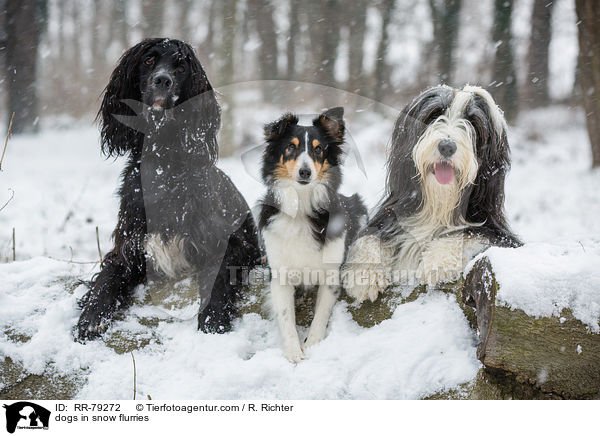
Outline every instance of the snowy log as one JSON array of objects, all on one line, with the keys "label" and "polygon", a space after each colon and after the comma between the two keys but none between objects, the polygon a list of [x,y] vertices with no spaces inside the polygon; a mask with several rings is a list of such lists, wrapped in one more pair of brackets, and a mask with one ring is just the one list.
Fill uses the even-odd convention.
[{"label": "snowy log", "polygon": [[567,309],[562,310],[560,316],[538,317],[527,315],[523,310],[510,308],[496,303],[496,299],[499,289],[490,260],[485,256],[476,262],[466,277],[462,293],[457,297],[468,318],[475,323],[480,340],[477,350],[477,356],[485,366],[487,373],[493,375],[495,379],[502,378],[506,384],[509,380],[528,385],[550,396],[562,398],[598,398],[600,394],[600,335],[594,333]]}]

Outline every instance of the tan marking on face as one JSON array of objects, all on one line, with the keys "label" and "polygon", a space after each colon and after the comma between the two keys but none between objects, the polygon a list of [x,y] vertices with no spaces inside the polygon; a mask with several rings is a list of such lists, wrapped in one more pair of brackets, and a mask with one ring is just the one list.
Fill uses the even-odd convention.
[{"label": "tan marking on face", "polygon": [[331,167],[331,166],[327,160],[326,158],[322,164],[318,162],[314,162],[317,173],[317,177],[319,180],[323,180],[327,178],[329,176],[328,171]]},{"label": "tan marking on face", "polygon": [[279,165],[275,168],[274,173],[274,177],[277,179],[294,179],[293,175],[294,171],[297,161],[295,160],[289,160],[284,163],[283,160],[283,155],[280,159]]},{"label": "tan marking on face", "polygon": [[316,146],[320,145],[320,142],[316,139],[315,138],[312,142],[312,144],[313,148],[318,147]]},{"label": "tan marking on face", "polygon": [[296,146],[298,146],[300,141],[299,142],[299,138],[295,137],[294,136],[291,140],[291,144],[292,143]]}]

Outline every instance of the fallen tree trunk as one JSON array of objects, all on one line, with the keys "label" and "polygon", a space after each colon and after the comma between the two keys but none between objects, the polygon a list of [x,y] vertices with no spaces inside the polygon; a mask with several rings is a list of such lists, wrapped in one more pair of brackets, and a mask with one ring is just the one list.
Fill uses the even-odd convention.
[{"label": "fallen tree trunk", "polygon": [[515,310],[495,303],[499,288],[490,261],[485,257],[477,261],[465,279],[462,291],[457,297],[468,318],[475,322],[480,340],[477,350],[477,356],[484,365],[487,373],[496,379],[510,380],[529,385],[552,397],[575,399],[600,398],[600,335],[592,333],[583,323],[573,317],[570,311],[564,310],[560,317],[533,317],[520,310]]}]

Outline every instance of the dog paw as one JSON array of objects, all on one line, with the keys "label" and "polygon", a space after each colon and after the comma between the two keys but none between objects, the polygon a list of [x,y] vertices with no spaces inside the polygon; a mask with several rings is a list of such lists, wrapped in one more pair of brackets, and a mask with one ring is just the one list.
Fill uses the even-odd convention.
[{"label": "dog paw", "polygon": [[216,334],[220,334],[228,332],[231,330],[231,323],[218,317],[212,313],[201,313],[198,318],[198,329],[205,333]]},{"label": "dog paw", "polygon": [[212,333],[221,334],[231,331],[231,325],[234,312],[227,307],[218,307],[211,305],[209,305],[198,313],[198,329],[205,333]]},{"label": "dog paw", "polygon": [[77,325],[77,337],[80,341],[91,340],[98,338],[107,330],[109,323],[102,315],[101,313],[89,308],[84,308]]},{"label": "dog paw", "polygon": [[304,354],[299,344],[292,346],[288,346],[284,347],[283,354],[286,359],[291,363],[297,364],[305,358]]},{"label": "dog paw", "polygon": [[325,335],[325,334],[309,332],[309,334],[305,341],[303,346],[303,350],[306,350],[315,345],[319,343],[324,339]]},{"label": "dog paw", "polygon": [[461,247],[457,241],[447,240],[435,241],[428,250],[423,253],[421,262],[418,271],[418,275],[422,283],[430,285],[434,285],[456,281],[459,278],[464,267]]},{"label": "dog paw", "polygon": [[368,299],[371,301],[375,301],[380,293],[387,288],[388,282],[382,273],[370,269],[366,267],[359,266],[346,269],[342,272],[342,284],[347,294],[356,300],[361,303]]}]

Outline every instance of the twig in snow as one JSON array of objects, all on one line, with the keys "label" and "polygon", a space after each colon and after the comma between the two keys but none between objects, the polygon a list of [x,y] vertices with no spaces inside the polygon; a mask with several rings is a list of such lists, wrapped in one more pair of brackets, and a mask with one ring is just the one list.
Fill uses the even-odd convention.
[{"label": "twig in snow", "polygon": [[98,264],[98,261],[81,261],[69,260],[61,259],[50,256],[44,256],[46,257],[53,260],[67,263],[78,264]]},{"label": "twig in snow", "polygon": [[11,191],[11,197],[6,201],[2,207],[0,207],[0,211],[1,211],[13,200],[14,196],[14,190],[11,188],[7,189],[10,191]]},{"label": "twig in snow", "polygon": [[130,351],[133,363],[133,369],[134,373],[133,382],[133,400],[136,400],[136,366],[135,359],[132,351],[131,353]]},{"label": "twig in snow", "polygon": [[11,133],[12,126],[15,113],[16,112],[13,112],[10,120],[8,130],[2,155],[0,158],[0,172],[2,168],[2,164],[5,153],[10,135]]},{"label": "twig in snow", "polygon": [[99,230],[97,225],[96,227],[96,235],[97,245],[100,261],[101,264],[103,260],[102,252],[101,251],[99,237]]},{"label": "twig in snow", "polygon": [[13,226],[12,231],[12,247],[13,259],[13,263],[16,259],[16,247],[15,240],[16,242],[15,235],[15,229]]}]

